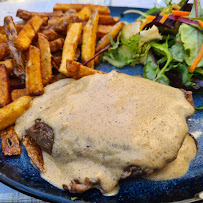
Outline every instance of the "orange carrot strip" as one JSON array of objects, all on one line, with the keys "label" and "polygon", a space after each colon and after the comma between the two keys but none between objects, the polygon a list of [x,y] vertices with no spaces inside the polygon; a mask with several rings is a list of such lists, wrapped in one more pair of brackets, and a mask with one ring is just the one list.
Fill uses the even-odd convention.
[{"label": "orange carrot strip", "polygon": [[176,15],[177,16],[189,16],[190,12],[177,10],[172,10],[172,14]]},{"label": "orange carrot strip", "polygon": [[189,70],[190,73],[194,72],[195,69],[198,64],[203,56],[203,45],[202,45],[200,50],[197,56],[190,67]]},{"label": "orange carrot strip", "polygon": [[145,20],[147,21],[143,22],[141,28],[140,26],[140,31],[144,30],[142,29],[152,20]]},{"label": "orange carrot strip", "polygon": [[201,28],[203,29],[203,21],[199,20],[198,21],[199,23]]},{"label": "orange carrot strip", "polygon": [[147,16],[146,19],[152,21],[157,17],[155,16]]},{"label": "orange carrot strip", "polygon": [[166,14],[161,18],[160,23],[163,24],[164,24],[164,23],[167,19],[170,14]]}]

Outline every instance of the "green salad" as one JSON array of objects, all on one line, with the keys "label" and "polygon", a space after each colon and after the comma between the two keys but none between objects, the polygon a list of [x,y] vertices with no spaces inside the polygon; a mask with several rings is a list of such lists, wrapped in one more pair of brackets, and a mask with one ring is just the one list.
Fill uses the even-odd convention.
[{"label": "green salad", "polygon": [[170,1],[165,1],[166,7],[155,7],[144,13],[138,10],[128,10],[124,12],[125,16],[128,13],[137,13],[142,15],[131,24],[126,23],[117,37],[117,39],[111,39],[111,46],[107,51],[103,52],[100,59],[104,62],[107,62],[118,68],[122,68],[127,65],[134,66],[137,64],[144,64],[143,77],[147,78],[160,83],[193,90],[203,88],[203,10],[199,0],[194,0],[193,4],[188,3],[188,0],[181,0],[178,4],[174,4]]}]

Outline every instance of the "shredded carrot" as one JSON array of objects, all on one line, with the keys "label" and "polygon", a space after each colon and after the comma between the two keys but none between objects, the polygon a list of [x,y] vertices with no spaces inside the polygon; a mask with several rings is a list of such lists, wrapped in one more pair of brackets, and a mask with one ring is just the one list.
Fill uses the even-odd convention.
[{"label": "shredded carrot", "polygon": [[193,73],[196,67],[200,61],[203,56],[203,45],[202,45],[200,50],[197,56],[190,67],[189,70],[190,73]]},{"label": "shredded carrot", "polygon": [[172,14],[176,15],[177,16],[189,16],[190,14],[191,13],[186,11],[172,10]]},{"label": "shredded carrot", "polygon": [[180,10],[181,7],[176,4],[174,4],[173,3],[172,8],[176,10]]},{"label": "shredded carrot", "polygon": [[146,19],[152,21],[157,17],[155,16],[147,16]]},{"label": "shredded carrot", "polygon": [[199,20],[198,21],[199,23],[201,28],[203,29],[203,21]]},{"label": "shredded carrot", "polygon": [[144,30],[142,29],[152,20],[145,20],[147,21],[143,22],[141,28],[140,26],[140,31]]},{"label": "shredded carrot", "polygon": [[165,14],[161,19],[159,22],[162,24],[164,24],[164,23],[167,19],[170,14]]}]

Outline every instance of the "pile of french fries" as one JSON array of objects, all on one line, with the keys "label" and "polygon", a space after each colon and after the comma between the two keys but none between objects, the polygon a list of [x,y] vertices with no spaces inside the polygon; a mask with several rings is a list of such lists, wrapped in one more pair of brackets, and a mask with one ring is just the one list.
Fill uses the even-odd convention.
[{"label": "pile of french fries", "polygon": [[[82,65],[94,56],[98,52],[110,44],[110,35],[115,39],[123,26],[123,22],[119,22],[119,18],[110,16],[110,12],[109,7],[89,4],[57,4],[53,7],[53,12],[46,13],[32,12],[19,9],[15,15],[23,20],[17,23],[13,23],[13,18],[10,16],[5,17],[3,26],[0,26],[0,131],[2,147],[3,151],[6,156],[19,155],[21,151],[19,138],[14,127],[16,121],[30,106],[33,96],[39,96],[43,94],[45,86],[58,80],[65,77],[70,77],[76,79],[96,73],[104,73],[94,69],[95,65],[99,63],[99,56],[86,64],[86,66]],[[37,166],[40,171],[44,171],[42,153],[40,147],[28,136],[24,136],[23,143],[33,163]]]}]

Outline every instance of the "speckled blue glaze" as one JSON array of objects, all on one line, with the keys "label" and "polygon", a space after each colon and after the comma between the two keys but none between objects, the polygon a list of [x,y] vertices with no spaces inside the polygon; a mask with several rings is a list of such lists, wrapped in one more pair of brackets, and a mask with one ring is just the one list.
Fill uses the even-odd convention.
[{"label": "speckled blue glaze", "polygon": [[[115,196],[109,197],[103,196],[98,190],[94,189],[81,195],[71,194],[61,190],[53,186],[41,178],[38,170],[31,164],[24,147],[22,147],[22,152],[21,156],[11,157],[5,157],[2,152],[1,145],[0,148],[0,181],[22,192],[44,200],[55,202],[72,202],[70,197],[77,197],[76,201],[101,202],[108,202],[112,203],[121,202],[166,202],[186,199],[192,197],[197,193],[203,190],[203,112],[197,112],[193,117],[188,120],[189,130],[192,134],[198,131],[199,137],[197,138],[198,144],[199,152],[195,159],[191,163],[190,168],[187,174],[180,178],[168,181],[153,181],[142,179],[128,179],[120,182],[120,188],[119,193]],[[118,70],[131,75],[135,75],[138,73],[142,73],[142,66],[136,66],[135,68],[131,67],[127,67]],[[128,8],[111,7],[112,16],[118,16]],[[194,95],[194,101],[196,106],[199,106],[203,104],[203,99],[202,95]],[[139,16],[135,14],[127,14],[122,20],[129,22],[133,21]],[[109,72],[115,68],[107,64],[103,64],[97,67],[103,71]],[[139,10],[145,11],[143,8]]]}]

